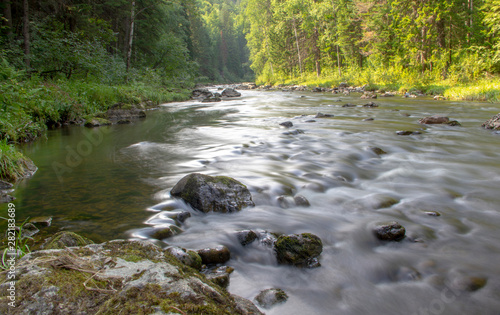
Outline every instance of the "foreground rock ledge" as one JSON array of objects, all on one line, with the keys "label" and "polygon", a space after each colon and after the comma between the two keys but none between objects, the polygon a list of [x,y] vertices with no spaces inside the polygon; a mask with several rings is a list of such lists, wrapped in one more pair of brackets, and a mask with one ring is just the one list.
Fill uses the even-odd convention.
[{"label": "foreground rock ledge", "polygon": [[211,211],[224,213],[240,211],[243,207],[254,206],[251,195],[247,187],[238,181],[232,178],[223,176],[218,176],[214,177],[198,173],[194,173],[184,177],[175,185],[171,191],[172,196],[181,198],[195,209],[206,213]]},{"label": "foreground rock ledge", "polygon": [[118,314],[143,314],[262,314],[251,301],[230,294],[195,270],[182,264],[169,253],[149,242],[117,240],[104,243],[56,250],[46,250],[33,252],[20,259],[16,267],[16,297],[15,308],[8,306],[9,288],[11,284],[5,273],[0,275],[0,314]]}]

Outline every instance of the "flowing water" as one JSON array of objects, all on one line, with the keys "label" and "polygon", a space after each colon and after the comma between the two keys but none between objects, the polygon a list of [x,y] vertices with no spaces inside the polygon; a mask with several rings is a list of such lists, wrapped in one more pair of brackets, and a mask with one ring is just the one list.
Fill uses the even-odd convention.
[{"label": "flowing water", "polygon": [[[184,232],[165,241],[169,244],[194,249],[223,244],[231,249],[232,259],[227,263],[235,269],[231,276],[230,292],[252,300],[261,290],[274,287],[286,290],[289,301],[264,311],[273,314],[500,314],[500,136],[480,127],[481,123],[500,111],[499,104],[436,101],[428,99],[379,98],[379,108],[341,107],[344,103],[365,104],[357,95],[339,97],[328,93],[243,91],[241,98],[207,104],[196,101],[168,104],[148,113],[148,118],[129,125],[117,125],[90,130],[78,127],[50,131],[46,141],[39,141],[22,149],[40,167],[34,177],[19,184],[15,193],[18,219],[29,216],[48,215],[53,216],[55,227],[78,232],[98,242],[118,238],[148,238],[152,228],[172,223],[169,214],[183,209],[193,215],[180,226]],[[178,180],[192,172],[233,177],[247,185],[257,206],[233,214],[199,213],[180,201],[171,198],[169,192]],[[238,243],[235,232],[248,229],[287,234],[309,232],[320,236],[324,246],[319,268],[305,269],[278,265],[271,249],[257,242],[244,247]],[[383,243],[376,240],[371,231],[375,223],[395,220],[406,228],[407,236],[402,242]],[[441,113],[459,121],[463,127],[418,124],[418,118]],[[299,193],[310,201],[311,207],[283,206],[278,197],[288,200]],[[486,279],[486,285],[478,290],[462,290],[469,280]],[[397,136],[397,130],[420,130],[421,135]],[[331,118],[313,118],[319,112],[336,115]],[[287,130],[278,124],[290,120],[295,125]],[[370,147],[379,147],[388,154],[377,155]]]}]

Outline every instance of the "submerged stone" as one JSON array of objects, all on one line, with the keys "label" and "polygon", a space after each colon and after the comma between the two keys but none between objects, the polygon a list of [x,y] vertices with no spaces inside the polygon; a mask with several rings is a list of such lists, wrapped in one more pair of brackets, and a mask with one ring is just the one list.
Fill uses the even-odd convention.
[{"label": "submerged stone", "polygon": [[198,173],[194,173],[184,177],[175,185],[171,191],[172,196],[181,198],[195,209],[206,213],[211,211],[224,213],[240,211],[243,207],[254,206],[251,195],[247,187],[238,181],[232,178],[223,176],[218,176],[214,177]]},{"label": "submerged stone", "polygon": [[301,234],[283,235],[279,236],[275,244],[275,252],[279,263],[293,265],[301,267],[311,267],[316,265],[318,263],[314,259],[322,253],[322,240],[317,236],[310,233],[303,233]]},{"label": "submerged stone", "polygon": [[257,295],[255,299],[260,306],[267,309],[272,307],[278,304],[286,302],[288,298],[288,295],[282,289],[276,288],[272,288],[261,291],[258,295]]},{"label": "submerged stone", "polygon": [[29,222],[38,226],[43,226],[47,227],[51,226],[52,220],[53,218],[49,216],[39,216],[41,217],[36,217],[29,220]]},{"label": "submerged stone", "polygon": [[425,117],[419,120],[419,123],[422,124],[446,124],[450,121],[448,117],[447,117],[435,115],[433,116],[431,116]]},{"label": "submerged stone", "polygon": [[376,226],[373,231],[375,235],[379,240],[390,241],[398,241],[402,240],[405,236],[405,228],[395,221],[385,223],[381,223]]},{"label": "submerged stone", "polygon": [[418,135],[422,133],[419,131],[397,131],[396,134],[401,136],[416,135]]},{"label": "submerged stone", "polygon": [[162,227],[154,229],[151,235],[151,237],[155,239],[162,240],[173,236],[179,234],[183,232],[180,228],[174,225],[173,225],[166,227]]}]

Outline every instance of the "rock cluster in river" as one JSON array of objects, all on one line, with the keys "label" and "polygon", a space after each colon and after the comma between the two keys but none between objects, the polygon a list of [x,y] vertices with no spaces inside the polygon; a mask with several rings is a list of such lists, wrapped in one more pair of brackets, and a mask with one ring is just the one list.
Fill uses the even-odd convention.
[{"label": "rock cluster in river", "polygon": [[286,302],[288,298],[288,296],[282,289],[276,288],[271,288],[261,291],[255,298],[255,299],[260,306],[267,309],[278,304]]},{"label": "rock cluster in river", "polygon": [[237,91],[233,88],[227,88],[223,90],[220,94],[217,92],[213,93],[208,90],[209,89],[203,88],[197,88],[192,91],[192,98],[201,100],[203,102],[220,102],[222,97],[230,98],[239,97],[241,96],[241,93]]},{"label": "rock cluster in river", "polygon": [[232,178],[223,176],[216,176],[214,177],[198,173],[194,173],[184,177],[175,185],[171,191],[172,196],[181,198],[195,209],[206,213],[212,211],[225,213],[239,211],[244,207],[255,206],[248,188],[240,182]]}]

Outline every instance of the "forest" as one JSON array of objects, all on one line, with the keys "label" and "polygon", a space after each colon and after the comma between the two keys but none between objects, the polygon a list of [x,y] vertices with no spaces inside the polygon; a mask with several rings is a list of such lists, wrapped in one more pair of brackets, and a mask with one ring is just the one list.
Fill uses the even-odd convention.
[{"label": "forest", "polygon": [[449,98],[499,101],[500,45],[500,0],[182,0],[1,0],[0,8],[0,141],[6,149],[9,143],[31,141],[42,135],[47,128],[102,112],[115,103],[138,104],[148,101],[156,104],[189,98],[189,89],[197,83],[228,83],[254,81],[258,84],[296,84],[330,87],[346,82],[351,85],[364,85],[367,89],[418,90],[428,94],[444,94]]}]

